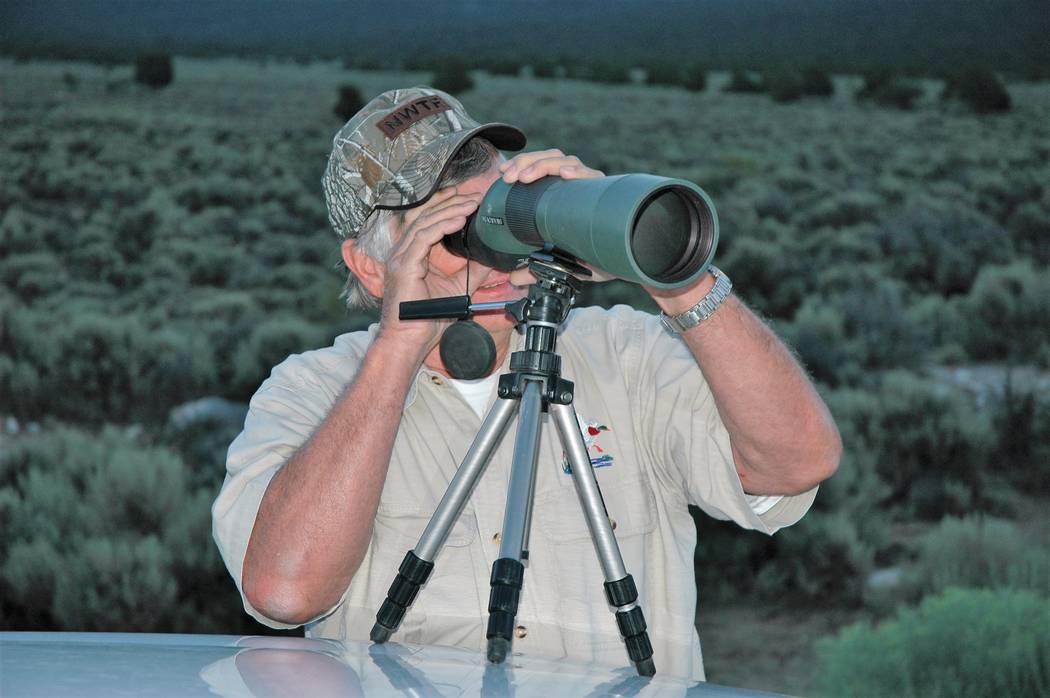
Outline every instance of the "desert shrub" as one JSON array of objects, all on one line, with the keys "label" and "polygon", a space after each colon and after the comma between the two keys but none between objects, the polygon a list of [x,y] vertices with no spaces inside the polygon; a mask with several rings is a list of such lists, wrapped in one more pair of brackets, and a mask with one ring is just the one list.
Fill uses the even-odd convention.
[{"label": "desert shrub", "polygon": [[834,396],[832,411],[839,423],[848,422],[851,433],[878,458],[877,469],[880,478],[889,488],[883,503],[897,505],[919,518],[938,519],[946,514],[960,514],[989,507],[991,503],[985,493],[983,473],[996,441],[987,415],[977,412],[970,400],[905,371],[892,371],[885,375],[877,387],[864,392],[845,391]]},{"label": "desert shrub", "polygon": [[289,356],[319,347],[324,340],[324,333],[322,329],[293,317],[274,317],[258,324],[239,346],[235,355],[235,369],[232,387],[232,396],[242,398],[250,396],[265,378],[273,367]]},{"label": "desert shrub", "polygon": [[981,114],[1005,112],[1011,109],[1011,99],[1004,85],[995,73],[985,69],[972,69],[948,76],[941,99],[961,101],[975,112]]},{"label": "desert shrub", "polygon": [[587,72],[590,80],[601,83],[612,84],[625,84],[630,82],[630,75],[629,70],[626,66],[619,64],[603,62],[594,62],[588,66]]},{"label": "desert shrub", "polygon": [[358,87],[351,84],[343,84],[338,89],[338,99],[333,109],[333,113],[343,121],[347,121],[361,109],[365,105],[365,101]]},{"label": "desert shrub", "polygon": [[126,432],[108,426],[96,435],[61,427],[14,441],[0,455],[0,520],[6,533],[0,540],[0,617],[5,628],[26,629],[236,632],[248,625],[240,619],[240,604],[231,584],[217,585],[226,576],[210,537],[209,505],[212,493],[191,490],[184,464],[170,451],[141,444]]},{"label": "desert shrub", "polygon": [[492,75],[518,76],[521,72],[522,68],[522,64],[518,61],[511,59],[493,59],[485,61],[485,68],[488,73]]},{"label": "desert shrub", "polygon": [[[179,332],[173,329],[152,330],[137,316],[109,316],[96,312],[79,312],[76,304],[64,310],[57,322],[53,315],[26,309],[13,313],[9,327],[12,346],[9,356],[22,369],[6,379],[26,381],[14,406],[16,413],[36,419],[46,414],[91,423],[132,420],[154,422],[166,416],[167,409],[213,386],[215,378],[212,352],[201,336]],[[70,390],[75,390],[75,399],[70,399]]]},{"label": "desert shrub", "polygon": [[703,92],[707,86],[707,72],[705,66],[701,64],[694,64],[687,67],[684,72],[681,79],[681,84],[687,89],[696,92]]},{"label": "desert shrub", "polygon": [[457,96],[474,88],[474,82],[469,72],[466,61],[461,56],[444,56],[435,62],[431,80],[431,86]]},{"label": "desert shrub", "polygon": [[1000,466],[997,470],[1013,484],[1024,491],[1034,494],[1044,494],[1050,492],[1050,395],[1038,389],[1017,387],[1020,379],[1009,373],[1003,390],[995,399],[991,407],[997,439],[996,453]]},{"label": "desert shrub", "polygon": [[936,528],[925,535],[921,541],[917,560],[906,576],[906,585],[914,598],[941,592],[950,587],[1001,589],[1006,588],[1031,590],[1045,596],[1050,595],[1050,550],[1031,544],[1013,522],[977,515],[964,518],[946,517]]},{"label": "desert shrub", "polygon": [[916,367],[922,362],[924,354],[929,347],[930,328],[919,324],[907,311],[909,305],[906,291],[900,283],[891,279],[869,274],[858,268],[852,269],[842,268],[840,281],[831,273],[823,275],[820,280],[825,286],[822,296],[815,296],[811,302],[823,303],[837,311],[844,320],[843,328],[848,344],[848,355],[864,369],[886,369]]},{"label": "desert shrub", "polygon": [[697,529],[697,544],[694,554],[694,567],[698,591],[707,600],[731,601],[735,599],[746,598],[755,593],[755,582],[759,572],[775,555],[777,536],[741,535],[740,529],[735,523],[717,520],[703,513],[694,506],[691,510]]},{"label": "desert shrub", "polygon": [[1050,600],[1027,591],[950,589],[939,595],[926,599],[919,608],[902,608],[895,617],[874,627],[863,622],[848,627],[835,636],[817,642],[818,667],[814,684],[819,694],[831,696],[894,696],[909,698],[1032,696],[1045,695],[1050,689]]},{"label": "desert shrub", "polygon": [[136,82],[157,89],[168,85],[174,80],[174,71],[172,59],[168,53],[141,53],[135,60],[135,67],[134,78]]},{"label": "desert shrub", "polygon": [[780,600],[786,596],[807,602],[857,606],[862,603],[865,581],[872,568],[874,550],[860,538],[854,521],[844,512],[831,513],[813,512],[795,525],[776,534],[776,555],[761,568],[756,582],[757,592],[771,600]]},{"label": "desert shrub", "polygon": [[824,71],[818,68],[811,67],[802,71],[801,76],[801,87],[803,95],[812,96],[829,97],[834,94],[834,86],[828,74]]},{"label": "desert shrub", "polygon": [[36,252],[27,254],[15,254],[8,257],[0,269],[0,283],[12,290],[21,301],[29,303],[36,299],[61,292],[67,280],[66,271],[55,256],[47,252]]},{"label": "desert shrub", "polygon": [[1032,201],[1021,204],[1012,214],[1007,222],[1007,226],[1018,249],[1022,254],[1040,265],[1050,265],[1050,198],[1038,202]]},{"label": "desert shrub", "polygon": [[798,355],[804,367],[813,378],[830,386],[836,386],[846,382],[857,373],[858,367],[850,353],[845,332],[845,320],[839,311],[820,302],[804,302],[791,322],[780,327],[780,335]]},{"label": "desert shrub", "polygon": [[875,221],[886,205],[881,197],[871,192],[863,191],[848,191],[843,193],[827,197],[805,210],[799,217],[799,224],[805,228],[812,228],[823,226],[838,228],[857,225],[861,223]]},{"label": "desert shrub", "polygon": [[724,253],[724,269],[746,292],[747,301],[760,313],[777,318],[790,318],[802,301],[805,289],[804,285],[803,262],[780,242],[759,240],[749,237],[740,237],[735,240],[729,250]]},{"label": "desert shrub", "polygon": [[654,85],[682,85],[683,69],[681,64],[673,62],[656,62],[645,67],[646,77],[646,83]]},{"label": "desert shrub", "polygon": [[531,65],[533,76],[537,78],[554,78],[559,67],[555,61],[548,59],[534,60]]},{"label": "desert shrub", "polygon": [[1037,360],[1050,340],[1050,276],[1045,269],[1035,268],[1028,259],[1001,266],[988,266],[981,269],[969,293],[961,303],[968,322],[964,330],[967,351],[975,358],[982,360],[1001,360],[1030,361]]},{"label": "desert shrub", "polygon": [[905,280],[916,290],[951,295],[968,291],[983,265],[1006,262],[1012,255],[1012,245],[1007,232],[992,220],[971,209],[957,205],[941,206],[926,204],[918,204],[878,224],[875,236],[886,262],[887,272]]},{"label": "desert shrub", "polygon": [[764,87],[761,80],[753,77],[748,71],[740,70],[734,70],[731,75],[730,80],[724,87],[724,91],[732,93],[758,93],[764,91]]},{"label": "desert shrub", "polygon": [[776,71],[763,75],[763,85],[774,101],[782,103],[796,101],[804,95],[804,87],[801,75],[791,71]]},{"label": "desert shrub", "polygon": [[920,87],[905,80],[888,71],[881,70],[867,73],[864,77],[864,84],[854,97],[859,101],[870,101],[880,106],[906,110],[913,109],[915,101],[924,93]]}]

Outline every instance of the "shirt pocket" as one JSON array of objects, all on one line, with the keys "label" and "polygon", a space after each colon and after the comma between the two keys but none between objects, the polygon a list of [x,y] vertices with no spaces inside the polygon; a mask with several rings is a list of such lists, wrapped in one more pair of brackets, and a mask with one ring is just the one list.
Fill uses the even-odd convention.
[{"label": "shirt pocket", "polygon": [[[385,505],[381,504],[378,509],[373,533],[375,546],[382,554],[400,550],[400,558],[409,550],[414,548],[432,516],[434,512],[421,510],[417,507],[408,507]],[[475,516],[468,505],[453,525],[443,545],[462,548],[473,542],[477,534]],[[442,557],[439,551],[437,560]]]}]

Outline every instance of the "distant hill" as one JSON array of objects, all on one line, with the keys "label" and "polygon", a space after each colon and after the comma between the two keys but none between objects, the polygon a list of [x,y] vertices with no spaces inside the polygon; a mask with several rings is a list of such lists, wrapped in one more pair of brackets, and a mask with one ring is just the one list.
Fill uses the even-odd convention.
[{"label": "distant hill", "polygon": [[531,0],[525,3],[502,0],[349,2],[340,0],[10,0],[0,8],[0,51],[9,55],[55,55],[125,59],[138,50],[157,48],[183,54],[262,54],[304,57],[328,56],[395,66],[454,52],[483,61],[493,59],[627,62],[673,61],[700,62],[719,68],[814,64],[838,70],[883,66],[930,71],[976,63],[1000,70],[1045,74],[1050,64],[1050,8],[1045,0],[655,0],[648,2],[617,0]]}]

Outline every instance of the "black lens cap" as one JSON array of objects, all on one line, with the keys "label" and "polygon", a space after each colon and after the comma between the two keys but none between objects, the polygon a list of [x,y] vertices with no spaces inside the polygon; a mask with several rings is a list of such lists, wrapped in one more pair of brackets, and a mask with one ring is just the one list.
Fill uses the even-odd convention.
[{"label": "black lens cap", "polygon": [[439,353],[445,368],[453,378],[463,380],[475,380],[488,376],[494,367],[496,356],[495,342],[489,332],[472,320],[459,320],[448,327],[442,335],[439,346]]}]

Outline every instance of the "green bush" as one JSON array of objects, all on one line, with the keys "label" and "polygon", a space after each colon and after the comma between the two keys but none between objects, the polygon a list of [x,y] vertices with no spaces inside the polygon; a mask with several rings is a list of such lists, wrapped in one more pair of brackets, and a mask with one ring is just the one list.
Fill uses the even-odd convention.
[{"label": "green bush", "polygon": [[942,592],[949,587],[1000,589],[1027,589],[1050,597],[1050,550],[1034,545],[1024,537],[1016,525],[1008,521],[976,515],[961,519],[952,517],[945,519],[922,539],[917,560],[906,576],[906,586],[914,598]]},{"label": "green bush", "polygon": [[789,71],[776,71],[764,75],[763,82],[766,89],[775,102],[784,103],[796,101],[804,95],[804,84],[800,74]]},{"label": "green bush", "polygon": [[4,348],[12,363],[7,375],[0,369],[0,390],[9,387],[18,398],[10,408],[18,416],[37,419],[47,415],[90,423],[134,421],[152,423],[164,420],[170,407],[214,389],[216,378],[214,356],[203,335],[179,331],[175,328],[151,329],[141,315],[126,317],[104,315],[102,310],[86,309],[82,300],[63,307],[60,315],[22,308],[7,315],[8,346]]},{"label": "green bush", "polygon": [[588,68],[589,80],[596,82],[610,84],[625,84],[630,82],[630,77],[629,70],[626,66],[613,63],[597,62],[591,64]]},{"label": "green bush", "polygon": [[1005,262],[1013,256],[1013,248],[1007,231],[985,215],[959,204],[943,206],[924,203],[915,205],[880,223],[875,234],[889,273],[908,282],[911,287],[922,292],[935,292],[945,295],[964,293],[970,289],[980,269],[989,264]]},{"label": "green bush", "polygon": [[855,523],[846,512],[831,513],[811,512],[798,523],[777,533],[775,537],[775,553],[772,559],[763,565],[755,582],[758,593],[770,600],[782,600],[786,597],[817,604],[860,606],[863,599],[864,585],[873,565],[874,549],[862,539]]},{"label": "green bush", "polygon": [[333,113],[343,121],[347,121],[355,115],[364,105],[365,101],[361,94],[360,90],[355,85],[347,84],[339,86],[338,99],[333,109]]},{"label": "green bush", "polygon": [[517,77],[521,74],[522,66],[520,62],[512,59],[492,59],[485,62],[485,69],[491,75],[500,75]]},{"label": "green bush", "polygon": [[701,64],[694,64],[686,68],[680,82],[686,89],[696,92],[703,92],[707,86],[707,72],[705,66]]},{"label": "green bush", "polygon": [[171,56],[165,53],[144,53],[136,57],[134,77],[135,81],[153,88],[158,89],[168,85],[174,80],[174,70]]},{"label": "green bush", "polygon": [[780,329],[781,336],[798,355],[801,362],[810,375],[817,380],[833,387],[849,381],[857,372],[858,365],[850,354],[845,331],[845,320],[839,311],[820,302],[806,302],[799,309],[791,323],[783,325]]},{"label": "green bush", "polygon": [[1023,491],[1036,495],[1050,494],[1050,395],[1036,388],[1019,386],[1025,378],[1011,371],[1007,376],[1003,391],[992,403],[993,417],[997,438],[996,454],[1001,466],[999,470],[1011,484]]},{"label": "green bush", "polygon": [[968,320],[965,329],[965,347],[973,358],[984,360],[1031,362],[1037,360],[1050,344],[1050,277],[1045,268],[1036,268],[1028,259],[1001,266],[990,265],[981,269],[969,293],[962,301],[963,311]]},{"label": "green bush", "polygon": [[897,698],[1001,697],[1022,698],[1046,695],[1050,688],[1050,600],[1027,591],[949,589],[940,595],[926,599],[918,609],[904,608],[892,619],[873,627],[864,623],[849,626],[833,638],[825,638],[817,642],[818,667],[814,684],[818,694],[832,696],[893,696]]},{"label": "green bush", "polygon": [[832,412],[841,426],[845,421],[856,442],[852,447],[865,449],[876,455],[878,476],[889,488],[882,504],[898,506],[920,518],[938,519],[947,514],[960,514],[994,505],[985,489],[985,470],[995,444],[995,437],[986,414],[977,412],[972,402],[957,393],[903,371],[888,372],[874,389],[841,391],[831,396]]},{"label": "green bush", "polygon": [[903,285],[892,279],[876,276],[870,276],[858,268],[846,272],[847,278],[824,290],[827,295],[809,297],[806,302],[829,306],[843,318],[843,330],[848,343],[846,351],[850,359],[866,369],[914,368],[920,365],[929,346],[930,328],[920,325],[907,313],[909,297]]},{"label": "green bush", "polygon": [[254,393],[273,367],[291,355],[319,347],[324,340],[324,332],[319,328],[295,318],[280,317],[267,320],[257,325],[237,349],[234,362],[235,366],[232,397],[247,397]]},{"label": "green bush", "polygon": [[457,96],[474,88],[474,82],[468,70],[467,62],[461,57],[457,56],[445,56],[436,61],[431,80],[431,85],[435,88]]},{"label": "green bush", "polygon": [[211,487],[193,490],[185,464],[169,450],[145,445],[126,431],[108,427],[96,435],[61,427],[7,443],[0,457],[0,561],[0,624],[6,629],[238,632],[249,629],[211,538],[209,505],[223,473],[214,473]]},{"label": "green bush", "polygon": [[808,96],[829,97],[834,94],[834,86],[830,77],[826,72],[818,68],[808,68],[801,73],[802,93]]},{"label": "green bush", "polygon": [[653,63],[646,67],[646,83],[653,85],[661,85],[672,86],[681,85],[683,80],[683,69],[680,63],[673,62],[663,62],[659,63]]},{"label": "green bush", "polygon": [[906,110],[913,110],[915,101],[923,94],[923,90],[918,86],[899,77],[888,71],[881,70],[870,72],[864,76],[864,84],[855,96],[858,101],[870,101],[880,106]]},{"label": "green bush", "polygon": [[995,73],[985,69],[972,69],[948,76],[942,98],[946,100],[957,100],[963,102],[975,112],[981,114],[1007,112],[1011,107],[1011,99],[1004,85]]},{"label": "green bush", "polygon": [[754,78],[748,71],[740,70],[734,70],[731,75],[730,81],[724,87],[724,92],[737,93],[759,93],[764,91],[764,86],[760,79]]}]

